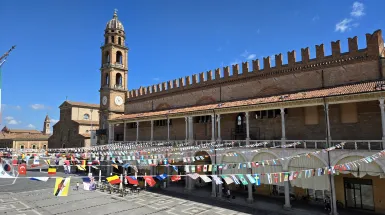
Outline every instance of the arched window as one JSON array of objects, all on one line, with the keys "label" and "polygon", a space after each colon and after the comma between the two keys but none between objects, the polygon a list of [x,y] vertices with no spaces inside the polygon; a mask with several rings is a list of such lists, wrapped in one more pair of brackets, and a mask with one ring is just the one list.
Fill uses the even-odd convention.
[{"label": "arched window", "polygon": [[21,149],[23,150],[24,149],[24,145],[21,145],[20,148]]},{"label": "arched window", "polygon": [[116,76],[116,85],[118,86],[122,86],[122,75],[119,73],[117,73]]},{"label": "arched window", "polygon": [[89,114],[84,114],[83,118],[84,120],[88,120],[90,118]]},{"label": "arched window", "polygon": [[111,36],[111,42],[114,43],[115,43],[115,40],[114,36]]},{"label": "arched window", "polygon": [[109,75],[107,74],[105,74],[105,80],[104,85],[109,85]]},{"label": "arched window", "polygon": [[117,51],[116,54],[116,63],[122,64],[122,53],[119,51]]},{"label": "arched window", "polygon": [[32,145],[32,149],[36,149],[36,145]]},{"label": "arched window", "polygon": [[105,44],[109,43],[108,42],[108,38],[106,36],[105,40]]},{"label": "arched window", "polygon": [[47,147],[46,145],[43,145],[43,146],[44,151]]},{"label": "arched window", "polygon": [[121,45],[121,37],[118,37],[118,45]]},{"label": "arched window", "polygon": [[105,53],[105,63],[110,63],[110,55],[108,51]]}]

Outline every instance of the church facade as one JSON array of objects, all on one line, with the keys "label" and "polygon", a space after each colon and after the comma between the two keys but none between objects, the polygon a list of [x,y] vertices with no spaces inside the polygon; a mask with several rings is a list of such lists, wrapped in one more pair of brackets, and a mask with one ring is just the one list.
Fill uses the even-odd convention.
[{"label": "church facade", "polygon": [[59,106],[60,112],[60,118],[58,122],[53,126],[53,134],[49,137],[48,142],[49,148],[58,148],[81,147],[89,147],[92,145],[96,145],[96,131],[99,127],[99,104],[91,104],[80,102],[69,101],[65,101]]},{"label": "church facade", "polygon": [[[288,51],[286,61],[281,54],[275,55],[273,64],[271,57],[265,57],[261,63],[258,59],[201,73],[127,91],[128,62],[124,28],[115,12],[113,19],[108,22],[105,31],[105,43],[102,47],[102,58],[100,100],[100,133],[105,135],[102,143],[127,142],[154,142],[187,143],[197,145],[216,142],[234,145],[221,156],[214,155],[211,149],[191,152],[191,156],[205,155],[207,159],[198,162],[208,164],[254,162],[262,160],[277,159],[285,155],[296,155],[322,149],[344,143],[344,147],[327,155],[312,156],[282,163],[267,171],[252,167],[250,171],[258,174],[260,171],[291,172],[301,169],[314,169],[353,161],[383,150],[385,145],[385,59],[384,42],[381,29],[365,35],[366,44],[364,48],[358,46],[358,37],[347,38],[348,50],[342,51],[340,40],[330,42],[331,53],[326,55],[323,43],[315,46],[315,58],[310,57],[310,47],[301,48],[298,58],[296,51]],[[326,196],[330,196],[334,205],[332,214],[337,214],[337,200],[346,207],[385,212],[384,196],[379,190],[385,187],[384,177],[385,163],[381,159],[344,174],[319,179],[316,184],[299,180],[291,182],[285,181],[275,184],[264,183],[260,186],[248,185],[246,189],[247,201],[252,202],[254,193],[272,195],[275,191],[282,192],[285,197],[285,207],[291,207],[290,196],[302,197],[309,196],[313,199],[321,199]],[[266,147],[274,147],[267,151],[243,154],[244,146],[267,142]],[[275,147],[302,141],[302,146],[283,149]],[[212,184],[212,196],[220,196],[221,185]],[[186,177],[185,185],[188,190],[193,190],[197,183]],[[233,174],[242,173],[247,170],[232,169],[224,171]],[[351,186],[361,187],[360,193],[352,194]],[[230,189],[242,190],[241,185],[230,185]],[[237,152],[240,156],[228,156]],[[184,161],[179,161],[179,165],[185,165]],[[364,202],[356,199],[367,199]]]}]

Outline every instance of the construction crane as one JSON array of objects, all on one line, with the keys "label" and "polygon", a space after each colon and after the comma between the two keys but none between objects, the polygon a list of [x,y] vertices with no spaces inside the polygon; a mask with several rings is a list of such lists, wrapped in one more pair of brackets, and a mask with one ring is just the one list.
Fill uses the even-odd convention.
[{"label": "construction crane", "polygon": [[12,51],[13,50],[15,49],[16,45],[15,45],[11,47],[5,54],[0,57],[0,125],[2,122],[2,107],[1,98],[2,82],[2,75],[1,68],[4,63],[9,55]]},{"label": "construction crane", "polygon": [[3,65],[10,53],[10,52],[16,48],[16,45],[15,45],[10,48],[12,49],[10,49],[4,54],[0,57],[0,67]]}]

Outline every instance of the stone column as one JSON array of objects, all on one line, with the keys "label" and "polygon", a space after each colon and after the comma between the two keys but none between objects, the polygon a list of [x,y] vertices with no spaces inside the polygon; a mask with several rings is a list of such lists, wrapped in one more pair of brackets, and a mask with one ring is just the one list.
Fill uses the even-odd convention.
[{"label": "stone column", "polygon": [[380,98],[379,100],[380,104],[379,107],[380,105],[381,114],[382,130],[382,141],[383,139],[382,145],[382,149],[385,149],[385,107],[384,100],[385,100],[384,98]]},{"label": "stone column", "polygon": [[187,143],[188,137],[188,117],[185,117],[185,140]]},{"label": "stone column", "polygon": [[282,140],[282,144],[286,144],[285,139],[286,141],[286,137],[285,122],[285,111],[284,111],[285,109],[284,108],[280,108],[281,120],[282,135],[281,140]]},{"label": "stone column", "polygon": [[[170,172],[171,174],[170,170],[170,166],[169,165],[164,167],[168,168],[166,169],[166,173],[168,176],[166,180],[167,187],[169,187],[170,183]],[[168,154],[167,159],[169,156]]]},{"label": "stone column", "polygon": [[150,123],[151,123],[151,135],[150,140],[153,141],[154,131],[154,122],[152,119]]},{"label": "stone column", "polygon": [[186,175],[185,178],[185,191],[188,191],[189,183],[189,176]]},{"label": "stone column", "polygon": [[124,121],[124,131],[123,142],[126,141],[126,124]]},{"label": "stone column", "polygon": [[247,201],[248,203],[252,203],[253,201],[253,195],[252,188],[253,184],[249,182],[248,185],[248,196]]},{"label": "stone column", "polygon": [[[290,186],[289,182],[290,184],[289,180],[287,181],[285,181],[284,184],[284,191],[285,201],[284,208],[291,208],[290,199]],[[285,172],[287,172],[287,170],[282,170]]]},{"label": "stone column", "polygon": [[211,116],[212,124],[211,122],[212,132],[212,136],[211,141],[214,142],[215,142],[215,116],[213,113]]},{"label": "stone column", "polygon": [[113,132],[112,128],[112,124],[109,124],[108,130],[109,128],[108,133],[108,143],[111,144],[113,140],[112,139]]},{"label": "stone column", "polygon": [[189,141],[193,142],[192,141],[194,140],[193,127],[193,116],[189,116],[188,118],[189,126],[188,125],[189,129]]},{"label": "stone column", "polygon": [[[331,133],[330,126],[329,111],[329,104],[326,103],[325,106],[325,115],[326,121],[327,131],[327,135],[330,142],[331,139]],[[332,147],[330,146],[329,146],[327,147]]]},{"label": "stone column", "polygon": [[136,141],[139,141],[139,121],[137,121],[136,124],[137,125],[136,132]]},{"label": "stone column", "polygon": [[[215,180],[212,180],[212,191],[211,195],[212,197],[216,197],[216,185]],[[212,175],[214,175],[217,173],[213,170],[215,169],[212,170]],[[212,162],[212,165],[215,165],[215,162]]]},{"label": "stone column", "polygon": [[[330,176],[331,194],[331,202],[332,210],[330,214],[333,215],[338,215],[336,200],[337,202],[336,196],[336,192],[334,180],[334,176],[332,173]],[[326,147],[331,147],[330,140],[331,142],[331,131],[330,127],[329,108],[329,104],[325,103],[325,104],[324,108],[326,121],[328,141],[329,145]]]},{"label": "stone column", "polygon": [[[222,184],[219,184],[218,187],[218,197],[221,198],[222,198]],[[223,179],[219,176],[219,169],[217,169],[218,173],[218,174],[217,174],[220,179],[222,180]]]},{"label": "stone column", "polygon": [[217,116],[217,120],[218,134],[217,140],[219,141],[223,140],[221,138],[221,117],[219,113]]},{"label": "stone column", "polygon": [[334,176],[335,175],[331,174],[331,178],[330,183],[331,181],[332,196],[331,201],[332,201],[331,203],[333,207],[331,213],[331,215],[338,215],[336,199],[336,196],[335,191],[336,193],[335,185]]},{"label": "stone column", "polygon": [[170,120],[171,119],[167,118],[167,141],[170,141]]},{"label": "stone column", "polygon": [[114,124],[109,124],[109,143],[113,143],[114,141]]},{"label": "stone column", "polygon": [[245,112],[246,124],[246,145],[249,145],[250,141],[250,133],[249,118],[249,112]]}]

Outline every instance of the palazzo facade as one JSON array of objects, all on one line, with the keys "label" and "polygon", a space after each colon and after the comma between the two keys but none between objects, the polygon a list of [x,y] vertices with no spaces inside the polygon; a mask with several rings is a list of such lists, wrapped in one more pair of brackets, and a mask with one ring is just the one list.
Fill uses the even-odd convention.
[{"label": "palazzo facade", "polygon": [[[299,169],[317,168],[350,162],[371,155],[384,149],[385,143],[385,80],[384,42],[381,30],[366,35],[366,47],[358,47],[358,37],[348,38],[348,50],[342,52],[339,40],[331,42],[331,55],[325,54],[324,44],[315,45],[315,58],[311,58],[309,47],[302,48],[298,59],[295,51],[287,51],[287,64],[283,64],[283,54],[276,54],[273,67],[270,57],[263,58],[263,65],[257,60],[253,60],[250,67],[248,62],[201,73],[133,90],[127,91],[128,65],[127,53],[128,49],[123,41],[125,37],[124,29],[115,12],[113,19],[108,22],[105,31],[105,44],[102,48],[102,68],[100,97],[101,101],[100,108],[101,132],[106,134],[105,140],[109,143],[120,142],[153,142],[186,143],[196,145],[212,142],[221,143],[231,143],[235,146],[226,153],[236,152],[241,156],[215,156],[211,150],[191,151],[191,156],[203,154],[208,156],[203,162],[209,164],[248,162],[285,157],[327,148],[345,142],[344,148],[319,155],[281,162],[281,164],[261,170],[257,168],[225,170],[231,173],[243,173],[248,170],[254,173],[288,171]],[[262,182],[261,186],[250,185],[246,186],[248,202],[253,202],[253,193],[270,195],[275,188],[285,196],[285,207],[291,207],[290,194],[299,197],[309,195],[317,199],[330,195],[334,206],[333,213],[337,214],[336,201],[342,202],[345,207],[378,212],[385,212],[384,193],[380,191],[385,188],[384,172],[385,168],[385,161],[380,159],[339,175],[315,177],[312,181],[306,180],[289,181],[273,185]],[[302,145],[289,148],[275,148],[261,152],[242,153],[247,145],[264,142],[268,142],[266,148],[288,144],[302,140]],[[198,189],[197,181],[186,179],[185,185],[187,190]],[[221,195],[221,185],[212,184],[213,196]],[[243,188],[232,185],[230,189],[238,190]]]}]

